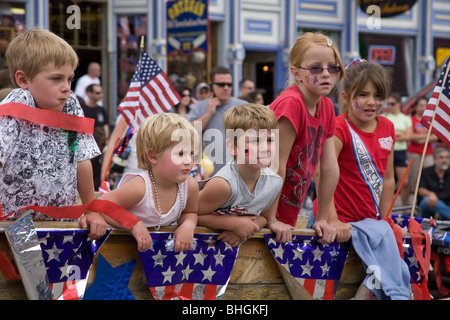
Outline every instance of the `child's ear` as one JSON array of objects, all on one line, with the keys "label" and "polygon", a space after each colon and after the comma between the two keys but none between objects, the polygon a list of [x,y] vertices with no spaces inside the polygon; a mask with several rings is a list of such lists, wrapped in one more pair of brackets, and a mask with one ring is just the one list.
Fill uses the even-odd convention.
[{"label": "child's ear", "polygon": [[290,69],[291,73],[296,81],[298,82],[302,82],[298,68],[297,68],[293,66],[291,66]]},{"label": "child's ear", "polygon": [[347,93],[344,91],[342,91],[341,94],[342,100],[343,102],[348,104],[349,103],[348,98],[349,98]]},{"label": "child's ear", "polygon": [[226,148],[231,155],[236,156],[237,152],[237,147],[234,143],[234,142],[229,139],[226,139]]},{"label": "child's ear", "polygon": [[149,150],[147,153],[147,158],[151,165],[152,164],[157,164],[158,160],[157,161],[157,156],[151,151],[153,150]]},{"label": "child's ear", "polygon": [[16,82],[20,88],[24,89],[28,89],[29,79],[25,72],[21,70],[18,70],[15,74],[15,78]]}]

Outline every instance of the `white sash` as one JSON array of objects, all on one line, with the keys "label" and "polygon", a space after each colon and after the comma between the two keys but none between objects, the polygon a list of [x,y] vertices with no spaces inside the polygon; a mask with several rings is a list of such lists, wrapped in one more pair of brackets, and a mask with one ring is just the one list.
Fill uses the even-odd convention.
[{"label": "white sash", "polygon": [[383,187],[383,179],[379,173],[374,163],[361,138],[353,129],[350,125],[347,120],[345,120],[350,132],[352,139],[353,148],[356,160],[359,170],[371,193],[374,201],[375,209],[378,216],[379,212],[379,207],[380,199]]}]

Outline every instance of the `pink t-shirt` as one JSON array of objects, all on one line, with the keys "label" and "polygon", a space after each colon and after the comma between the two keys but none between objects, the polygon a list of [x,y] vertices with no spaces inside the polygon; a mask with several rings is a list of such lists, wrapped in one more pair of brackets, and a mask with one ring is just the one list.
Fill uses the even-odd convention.
[{"label": "pink t-shirt", "polygon": [[321,155],[325,140],[333,136],[335,128],[335,117],[334,106],[330,99],[324,96],[320,99],[315,118],[309,113],[305,104],[301,93],[297,86],[294,85],[285,90],[270,106],[278,120],[284,116],[291,122],[295,129],[297,136],[288,159],[285,178],[277,210],[277,219],[285,223],[295,226],[304,197],[308,189]]},{"label": "pink t-shirt", "polygon": [[[153,189],[148,172],[146,170],[138,173],[129,173],[123,176],[118,187],[137,176],[143,177],[146,185],[146,193],[140,202],[134,206],[126,209],[139,218],[144,223],[146,227],[155,227],[159,225],[160,218],[153,199]],[[166,226],[176,221],[186,206],[187,193],[188,189],[188,182],[187,180],[179,185],[176,201],[170,210],[162,216],[161,226]]]}]

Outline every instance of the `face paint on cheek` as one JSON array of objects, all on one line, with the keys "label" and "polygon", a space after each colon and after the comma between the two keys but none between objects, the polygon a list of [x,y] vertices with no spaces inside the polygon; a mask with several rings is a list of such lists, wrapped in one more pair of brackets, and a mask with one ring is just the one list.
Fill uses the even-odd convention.
[{"label": "face paint on cheek", "polygon": [[318,81],[318,79],[316,75],[314,78],[314,83],[315,85]]},{"label": "face paint on cheek", "polygon": [[315,81],[314,76],[310,75],[312,76],[309,76],[309,83],[314,84],[315,84]]},{"label": "face paint on cheek", "polygon": [[357,101],[355,101],[355,104],[352,104],[353,109],[358,109],[359,107],[359,105]]}]

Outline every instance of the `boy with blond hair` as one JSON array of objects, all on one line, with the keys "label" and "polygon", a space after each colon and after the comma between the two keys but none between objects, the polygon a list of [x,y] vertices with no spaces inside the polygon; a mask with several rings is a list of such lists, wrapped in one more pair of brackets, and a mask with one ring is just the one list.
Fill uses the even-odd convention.
[{"label": "boy with blond hair", "polygon": [[199,195],[199,224],[207,227],[224,230],[217,239],[227,242],[234,247],[245,241],[267,224],[264,214],[276,198],[284,180],[270,169],[268,165],[276,165],[277,161],[272,161],[277,154],[273,150],[276,144],[276,135],[277,121],[272,111],[267,107],[256,104],[244,104],[229,109],[224,115],[223,119],[224,127],[227,133],[226,140],[227,150],[233,155],[233,159],[212,178],[206,181]]},{"label": "boy with blond hair", "polygon": [[[83,203],[88,203],[95,199],[92,170],[90,159],[101,154],[91,134],[83,133],[89,131],[80,123],[86,124],[83,112],[77,98],[71,90],[71,86],[78,63],[77,55],[70,45],[62,39],[49,31],[33,29],[17,35],[11,42],[6,51],[11,80],[16,88],[2,101],[0,121],[0,201],[4,215],[11,214],[10,219],[15,219],[20,212],[15,211],[30,205],[63,207],[77,205],[77,190]],[[106,233],[106,222],[98,213],[88,213],[81,218],[80,223],[82,227],[90,226],[90,239],[97,239]],[[39,213],[33,213],[33,220],[46,220],[50,218]],[[4,110],[11,110],[10,114]]]}]

